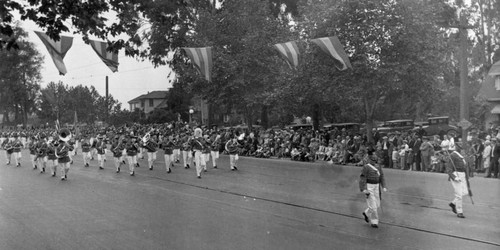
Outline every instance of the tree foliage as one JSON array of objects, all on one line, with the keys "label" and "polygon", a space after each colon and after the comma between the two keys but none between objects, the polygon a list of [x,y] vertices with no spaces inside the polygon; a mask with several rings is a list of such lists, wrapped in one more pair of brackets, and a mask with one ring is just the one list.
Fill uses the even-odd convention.
[{"label": "tree foliage", "polygon": [[35,101],[39,89],[40,73],[41,64],[43,59],[32,43],[27,41],[27,35],[25,31],[16,26],[13,31],[11,37],[1,36],[8,40],[17,40],[17,48],[10,50],[4,49],[9,46],[4,44],[0,52],[0,102],[1,110],[4,114],[5,122],[9,123],[9,114],[14,114],[14,123],[26,125],[28,114],[34,111],[35,105]]}]

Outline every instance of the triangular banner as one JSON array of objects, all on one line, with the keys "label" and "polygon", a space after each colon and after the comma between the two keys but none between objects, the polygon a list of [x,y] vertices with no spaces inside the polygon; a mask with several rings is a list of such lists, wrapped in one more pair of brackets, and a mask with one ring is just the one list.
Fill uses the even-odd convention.
[{"label": "triangular banner", "polygon": [[291,67],[297,68],[299,63],[299,51],[297,45],[295,41],[294,41],[289,42],[276,44],[274,46],[282,56],[286,59],[290,66]]},{"label": "triangular banner", "polygon": [[204,47],[202,48],[181,48],[184,50],[191,60],[200,73],[200,74],[204,76],[206,80],[210,82],[211,80],[212,58],[212,48],[210,47]]},{"label": "triangular banner", "polygon": [[67,70],[63,60],[66,54],[71,47],[73,42],[73,37],[61,36],[59,41],[56,42],[44,33],[38,31],[34,31],[44,44],[48,51],[60,74],[61,75],[65,75],[67,72]]},{"label": "triangular banner", "polygon": [[332,56],[335,60],[335,66],[340,70],[344,70],[348,68],[352,68],[352,67],[349,60],[347,55],[344,50],[342,45],[336,35],[332,37],[328,37],[313,39],[311,41],[318,45],[324,52]]},{"label": "triangular banner", "polygon": [[118,71],[118,64],[119,66],[118,59],[118,53],[112,52],[107,51],[108,44],[105,42],[97,41],[93,40],[89,40],[90,44],[91,45],[93,49],[105,64],[110,68],[112,72],[114,72]]}]

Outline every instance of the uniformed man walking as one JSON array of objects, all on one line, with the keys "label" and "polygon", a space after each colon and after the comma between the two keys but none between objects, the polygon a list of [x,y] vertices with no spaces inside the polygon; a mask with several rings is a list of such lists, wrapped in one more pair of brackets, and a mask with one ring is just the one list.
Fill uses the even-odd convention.
[{"label": "uniformed man walking", "polygon": [[380,188],[383,188],[384,193],[387,190],[384,175],[382,169],[377,162],[378,160],[373,150],[369,150],[367,155],[365,159],[366,164],[363,166],[362,171],[360,177],[359,185],[360,191],[364,193],[366,197],[367,207],[363,213],[362,213],[366,222],[371,224],[371,227],[378,228],[379,218],[377,210],[380,206]]},{"label": "uniformed man walking", "polygon": [[450,148],[445,146],[442,149],[447,157],[445,162],[446,172],[449,176],[449,181],[451,181],[452,186],[454,190],[454,198],[449,205],[451,208],[453,213],[457,214],[457,218],[465,218],[463,212],[463,208],[462,197],[468,193],[466,178],[466,170],[467,166],[466,162],[464,158],[461,154],[454,150],[450,150]]}]

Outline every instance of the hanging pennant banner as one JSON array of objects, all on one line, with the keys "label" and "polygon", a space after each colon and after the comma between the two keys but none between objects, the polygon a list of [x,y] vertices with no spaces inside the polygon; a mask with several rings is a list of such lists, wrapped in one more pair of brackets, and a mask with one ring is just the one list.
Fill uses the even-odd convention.
[{"label": "hanging pennant banner", "polygon": [[344,50],[342,45],[336,35],[332,37],[327,37],[314,39],[310,40],[315,43],[317,45],[326,53],[332,56],[336,62],[335,65],[339,70],[344,70],[348,68],[352,68],[352,67],[349,60],[347,55]]},{"label": "hanging pennant banner", "polygon": [[108,44],[105,42],[97,41],[93,40],[89,40],[90,44],[91,45],[93,49],[105,64],[110,68],[112,72],[114,72],[118,71],[118,64],[119,66],[118,59],[118,53],[112,52],[107,51]]},{"label": "hanging pennant banner", "polygon": [[299,51],[295,41],[294,41],[289,42],[276,44],[274,46],[278,51],[287,61],[290,67],[297,68],[299,63]]},{"label": "hanging pennant banner", "polygon": [[204,47],[202,48],[182,48],[186,53],[200,73],[200,74],[204,76],[207,81],[211,82],[212,57],[212,48],[210,47]]},{"label": "hanging pennant banner", "polygon": [[67,70],[63,60],[65,56],[68,51],[72,46],[73,41],[73,37],[61,36],[59,41],[56,42],[44,33],[38,31],[34,31],[37,36],[41,39],[48,51],[54,63],[58,70],[60,75],[65,75],[67,72]]}]

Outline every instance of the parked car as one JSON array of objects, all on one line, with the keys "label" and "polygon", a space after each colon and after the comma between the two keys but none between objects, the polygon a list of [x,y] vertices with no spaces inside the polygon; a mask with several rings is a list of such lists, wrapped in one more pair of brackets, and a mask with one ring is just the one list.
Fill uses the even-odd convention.
[{"label": "parked car", "polygon": [[[461,134],[460,129],[459,127],[451,125],[449,125],[449,117],[447,116],[442,116],[438,117],[429,117],[427,122],[422,125],[423,133],[424,136],[429,136],[438,135],[442,138],[445,134],[455,137]],[[417,127],[413,130],[417,131],[420,127]]]},{"label": "parked car", "polygon": [[322,127],[326,130],[331,130],[335,128],[336,128],[339,130],[346,129],[344,130],[354,132],[356,133],[360,131],[362,127],[362,124],[358,123],[333,123],[329,124],[326,124]]},{"label": "parked car", "polygon": [[313,128],[313,125],[311,124],[290,124],[292,125],[287,125],[286,128],[291,129],[295,130],[293,131],[302,130],[308,130]]},{"label": "parked car", "polygon": [[385,121],[383,125],[377,128],[378,133],[381,135],[387,135],[388,133],[397,131],[402,132],[408,131],[414,129],[415,127],[414,121],[410,119],[403,119],[399,120],[395,120]]}]

